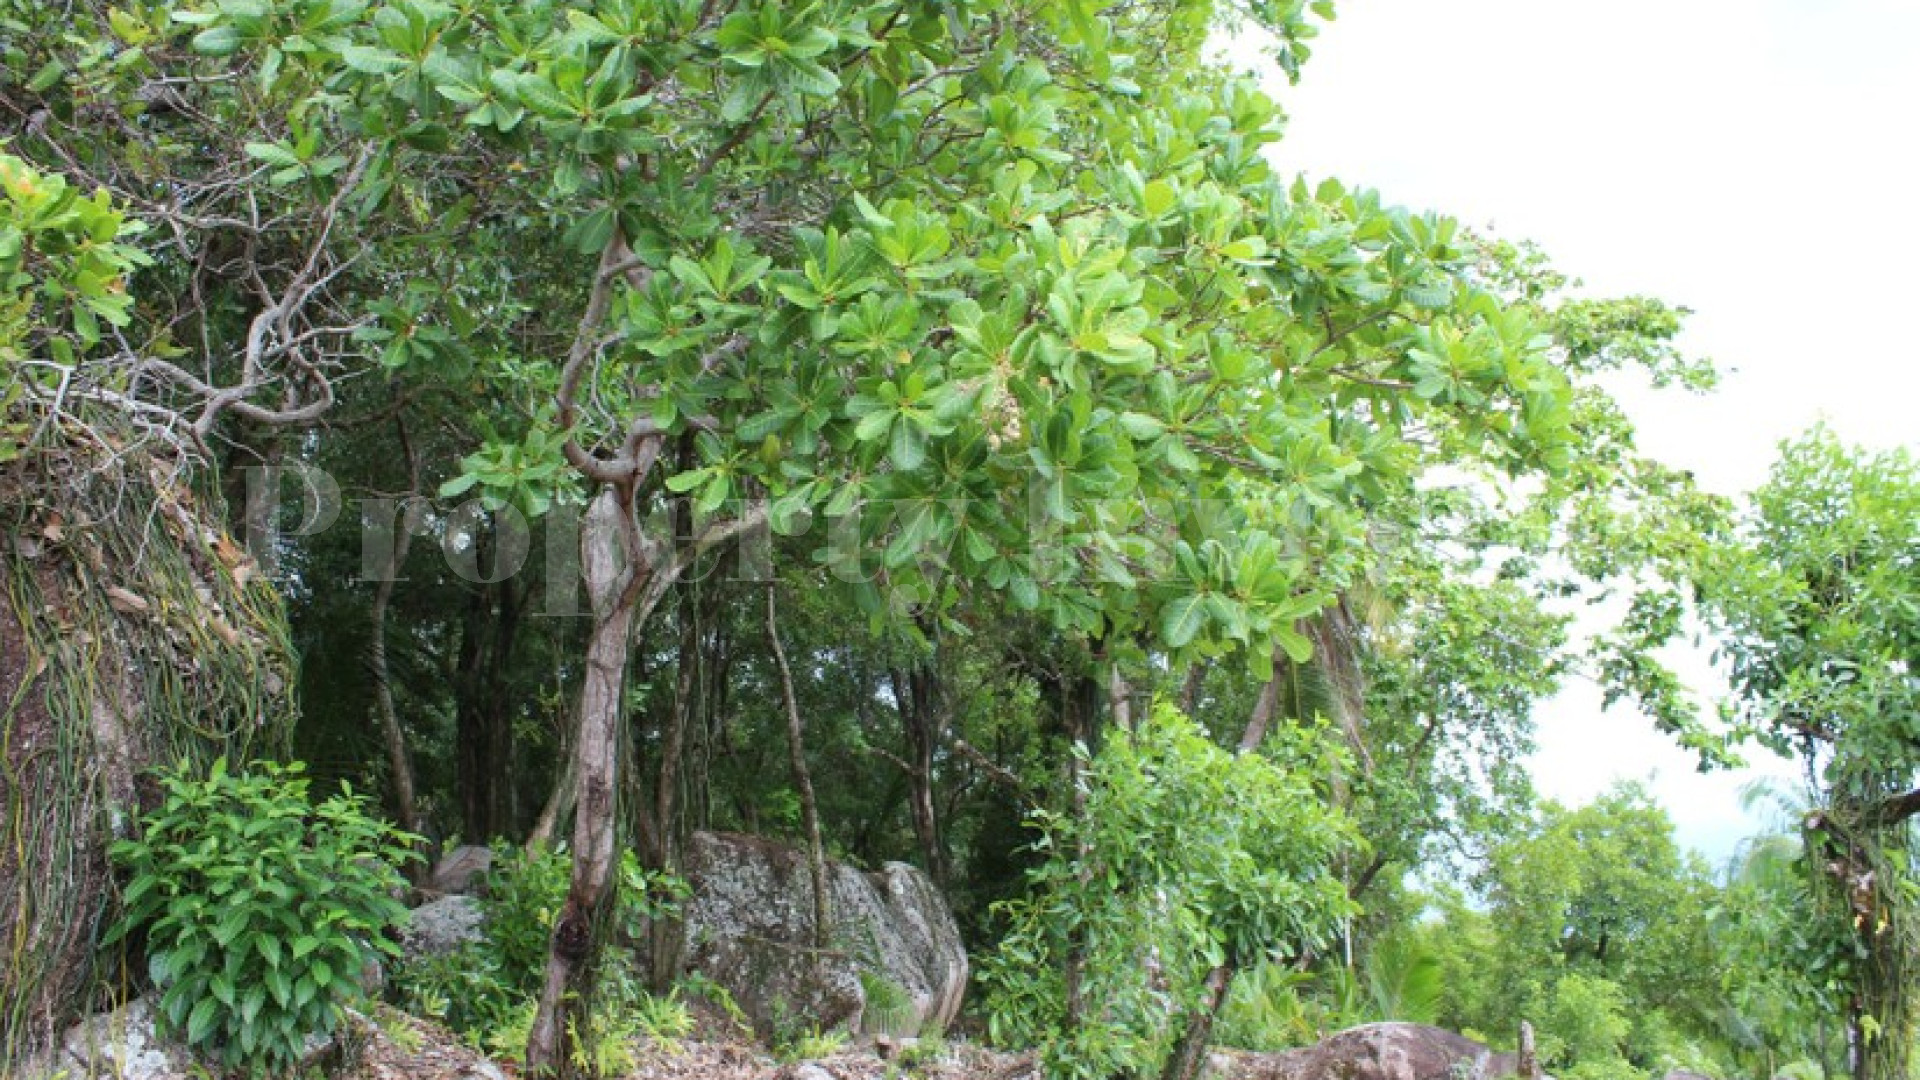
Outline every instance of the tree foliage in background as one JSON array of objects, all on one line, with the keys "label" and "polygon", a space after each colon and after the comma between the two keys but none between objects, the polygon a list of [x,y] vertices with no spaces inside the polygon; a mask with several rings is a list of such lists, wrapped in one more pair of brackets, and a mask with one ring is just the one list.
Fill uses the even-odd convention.
[{"label": "tree foliage in background", "polygon": [[1473,901],[1442,895],[1443,921],[1419,932],[1442,956],[1447,994],[1442,1016],[1447,1025],[1486,1033],[1504,1045],[1522,1020],[1530,1020],[1541,1034],[1542,1063],[1553,1069],[1650,1069],[1707,1064],[1722,1041],[1718,956],[1709,935],[1709,911],[1717,896],[1704,864],[1674,842],[1672,823],[1641,787],[1626,784],[1575,810],[1546,802],[1532,822],[1493,834],[1484,867],[1475,875]]}]

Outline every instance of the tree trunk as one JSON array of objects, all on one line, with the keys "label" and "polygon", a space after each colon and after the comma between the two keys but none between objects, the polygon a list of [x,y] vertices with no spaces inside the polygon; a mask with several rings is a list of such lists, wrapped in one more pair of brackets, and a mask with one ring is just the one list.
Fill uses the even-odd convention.
[{"label": "tree trunk", "polygon": [[497,613],[492,652],[487,669],[485,705],[486,760],[488,764],[487,813],[492,826],[489,835],[510,835],[518,831],[519,821],[515,761],[514,705],[518,699],[509,684],[509,674],[514,657],[525,597],[511,577],[497,583]]},{"label": "tree trunk", "polygon": [[812,890],[813,914],[813,944],[816,949],[826,950],[832,940],[826,867],[815,796],[805,758],[803,724],[796,697],[791,672],[778,630],[775,584],[769,584],[767,594],[766,629],[779,674],[787,722],[787,738],[792,776],[800,797]]},{"label": "tree trunk", "polygon": [[1257,749],[1270,727],[1277,710],[1283,682],[1288,669],[1282,666],[1289,662],[1283,654],[1276,650],[1274,661],[1275,667],[1273,676],[1261,689],[1237,747],[1238,752],[1244,754]]},{"label": "tree trunk", "polygon": [[512,695],[508,693],[506,676],[517,635],[521,598],[509,580],[476,587],[468,602],[455,677],[456,721],[456,766],[462,833],[469,842],[481,843],[514,830],[513,789]]},{"label": "tree trunk", "polygon": [[1109,663],[1108,682],[1109,714],[1115,726],[1124,731],[1133,731],[1135,726],[1132,703],[1132,687],[1123,674],[1118,659]]},{"label": "tree trunk", "polygon": [[1163,1080],[1195,1080],[1203,1066],[1213,1027],[1227,1000],[1237,967],[1230,961],[1209,971],[1203,987],[1203,995],[1199,1006],[1189,1014],[1185,1028],[1163,1071]]},{"label": "tree trunk", "polygon": [[[1075,750],[1068,757],[1068,781],[1075,819],[1084,819],[1087,811],[1087,794],[1082,778],[1082,756],[1090,757],[1098,752],[1101,688],[1095,679],[1083,673],[1067,683],[1062,709],[1066,730]],[[1069,931],[1064,968],[1065,1012],[1063,1027],[1070,1033],[1078,1029],[1086,1013],[1083,989],[1086,947],[1083,929],[1077,926]],[[1091,851],[1083,838],[1078,854],[1080,863],[1079,882],[1084,888],[1092,879]]]},{"label": "tree trunk", "polygon": [[928,874],[942,889],[949,882],[949,869],[934,800],[933,756],[947,726],[945,695],[936,661],[922,661],[905,671],[896,669],[890,673],[901,719],[905,746],[910,817]]},{"label": "tree trunk", "polygon": [[[1874,804],[1846,802],[1810,814],[1805,822],[1814,864],[1822,868],[1825,888],[1847,910],[1864,962],[1853,982],[1846,1009],[1844,1030],[1848,1071],[1855,1080],[1906,1080],[1912,1049],[1900,1034],[1911,1024],[1914,1013],[1907,1001],[1911,983],[1905,951],[1907,938],[1903,900],[1884,883],[1888,875],[1883,858],[1897,866],[1906,856],[1902,845],[1890,837],[1876,837]],[[1878,1028],[1877,1036],[1868,1037],[1871,1028]]]},{"label": "tree trunk", "polygon": [[[649,869],[668,874],[677,870],[679,841],[677,794],[680,781],[679,771],[687,732],[696,701],[697,675],[702,664],[700,641],[703,622],[698,598],[688,598],[682,606],[683,624],[677,659],[675,686],[664,730],[654,793],[652,850],[645,854]],[[682,922],[672,915],[652,919],[648,927],[650,968],[647,980],[657,993],[666,993],[677,976],[682,949]]]},{"label": "tree trunk", "polygon": [[396,815],[400,828],[410,834],[420,834],[414,779],[403,728],[392,696],[386,642],[387,616],[397,580],[406,561],[413,534],[411,524],[413,501],[419,490],[419,465],[408,438],[404,424],[398,424],[398,438],[407,462],[409,477],[408,495],[394,524],[387,566],[376,588],[372,608],[368,664],[374,692],[378,720],[382,729],[390,767]]},{"label": "tree trunk", "polygon": [[1190,666],[1183,682],[1179,698],[1179,706],[1182,712],[1191,717],[1196,710],[1204,684],[1206,673],[1206,666],[1198,661]]},{"label": "tree trunk", "polygon": [[1517,1077],[1521,1080],[1540,1080],[1541,1075],[1537,1056],[1534,1031],[1530,1023],[1522,1020],[1519,1030]]},{"label": "tree trunk", "polygon": [[571,855],[572,869],[568,893],[553,929],[545,978],[526,1053],[527,1071],[534,1076],[562,1076],[570,1072],[570,1018],[586,1014],[590,965],[599,921],[611,893],[616,846],[617,759],[628,646],[642,579],[638,560],[623,540],[632,520],[631,490],[608,486],[596,497],[581,528],[582,564],[594,613],[594,627],[588,643],[574,751],[577,800]]},{"label": "tree trunk", "polygon": [[403,727],[396,708],[391,690],[385,642],[386,615],[392,589],[390,581],[381,583],[377,590],[373,612],[368,664],[374,688],[377,715],[382,728],[391,776],[393,798],[397,822],[403,831],[417,836],[420,832],[420,821],[417,809],[414,780]]}]

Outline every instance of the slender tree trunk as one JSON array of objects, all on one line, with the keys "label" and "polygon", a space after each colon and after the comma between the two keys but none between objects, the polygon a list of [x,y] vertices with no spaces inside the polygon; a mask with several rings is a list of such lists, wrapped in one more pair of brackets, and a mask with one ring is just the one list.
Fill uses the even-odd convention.
[{"label": "slender tree trunk", "polygon": [[569,748],[563,747],[563,763],[560,775],[531,831],[525,847],[529,853],[538,853],[551,849],[554,837],[572,809],[575,798],[577,779],[574,759]]},{"label": "slender tree trunk", "polygon": [[1179,698],[1179,707],[1184,714],[1192,716],[1196,709],[1205,680],[1206,668],[1204,664],[1196,662],[1189,667],[1183,683]]},{"label": "slender tree trunk", "polygon": [[1204,1065],[1206,1050],[1210,1043],[1212,1030],[1228,998],[1237,967],[1230,961],[1209,971],[1204,984],[1201,1002],[1188,1016],[1185,1028],[1163,1071],[1163,1080],[1195,1080]]},{"label": "slender tree trunk", "polygon": [[373,683],[377,715],[382,729],[392,782],[392,793],[399,827],[408,834],[420,834],[420,820],[417,808],[414,776],[407,747],[405,733],[392,696],[385,640],[386,616],[392,592],[392,583],[389,579],[378,586],[374,604],[368,662],[370,677]]},{"label": "slender tree trunk", "polygon": [[950,869],[939,827],[939,819],[934,800],[933,756],[947,726],[945,695],[936,662],[926,660],[905,671],[896,669],[890,673],[899,707],[906,750],[909,808],[914,831],[930,876],[943,888],[948,882]]},{"label": "slender tree trunk", "polygon": [[1115,726],[1121,730],[1131,732],[1135,726],[1132,704],[1132,687],[1123,674],[1118,659],[1109,662],[1108,679],[1109,714]]},{"label": "slender tree trunk", "polygon": [[813,896],[813,945],[820,950],[828,948],[832,940],[826,867],[815,796],[805,758],[803,724],[797,701],[791,672],[778,630],[775,584],[769,584],[767,593],[766,630],[779,674],[787,722],[787,739],[793,780],[799,791]]},{"label": "slender tree trunk", "polygon": [[600,916],[610,896],[616,850],[617,759],[629,641],[643,578],[638,559],[624,539],[631,524],[631,490],[607,485],[595,499],[582,525],[582,565],[594,613],[594,627],[588,643],[574,754],[577,795],[569,889],[552,934],[545,978],[526,1053],[527,1072],[534,1076],[566,1076],[571,1066],[569,1019],[582,1010]]},{"label": "slender tree trunk", "polygon": [[[483,842],[515,831],[517,815],[514,798],[513,703],[508,680],[525,598],[510,578],[494,583],[476,585],[468,600],[454,679],[456,760],[462,834],[471,842]],[[485,529],[476,533],[476,543],[487,543]]]},{"label": "slender tree trunk", "polygon": [[526,593],[516,588],[512,577],[497,582],[497,612],[492,652],[487,670],[487,689],[485,701],[488,775],[488,816],[492,826],[491,835],[512,835],[519,829],[515,750],[514,711],[517,698],[509,684],[509,676],[516,649]]},{"label": "slender tree trunk", "polygon": [[1287,670],[1281,665],[1289,663],[1284,656],[1276,652],[1274,674],[1260,691],[1237,746],[1237,751],[1244,754],[1258,748],[1270,727],[1277,710]]},{"label": "slender tree trunk", "polygon": [[[1194,1080],[1203,1064],[1215,1022],[1229,994],[1239,966],[1230,946],[1226,961],[1207,972],[1201,1003],[1188,1014],[1182,1033],[1163,1071],[1163,1080]],[[1286,658],[1276,653],[1274,675],[1263,687],[1250,714],[1237,747],[1237,754],[1256,752],[1273,722],[1287,670],[1281,666]]]},{"label": "slender tree trunk", "polygon": [[372,607],[368,665],[374,693],[378,720],[382,729],[391,772],[396,814],[401,829],[416,836],[420,831],[413,772],[407,748],[405,733],[392,696],[386,641],[387,617],[396,583],[407,557],[412,537],[412,499],[419,493],[419,465],[403,423],[397,423],[397,433],[408,467],[408,499],[404,502],[394,528],[387,565],[377,586]]},{"label": "slender tree trunk", "polygon": [[691,599],[683,606],[683,624],[676,668],[675,689],[662,734],[662,749],[655,782],[653,816],[657,832],[657,848],[651,855],[652,869],[670,871],[676,860],[679,771],[690,718],[699,703],[696,699],[697,679],[702,663],[700,652],[702,622],[699,601]]},{"label": "slender tree trunk", "polygon": [[468,842],[486,843],[489,839],[482,790],[485,784],[482,672],[486,661],[485,635],[489,612],[484,590],[474,589],[465,596],[459,643],[452,675],[455,717],[454,726],[455,784],[459,813],[457,829]]},{"label": "slender tree trunk", "polygon": [[[647,853],[648,868],[664,873],[675,872],[679,858],[678,793],[680,766],[691,716],[696,707],[697,676],[702,665],[700,646],[703,623],[699,601],[690,597],[682,605],[683,624],[676,667],[675,689],[665,722],[660,760],[657,771],[652,815],[654,831],[652,850]],[[653,919],[648,926],[649,984],[658,992],[667,992],[677,975],[682,951],[682,922],[671,915]]]}]

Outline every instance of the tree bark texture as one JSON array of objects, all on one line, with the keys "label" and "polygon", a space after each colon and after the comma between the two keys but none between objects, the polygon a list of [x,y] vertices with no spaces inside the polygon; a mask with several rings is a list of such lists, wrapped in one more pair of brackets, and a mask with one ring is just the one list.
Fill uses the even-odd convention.
[{"label": "tree bark texture", "polygon": [[553,928],[545,977],[527,1050],[526,1063],[530,1076],[564,1076],[570,1068],[568,1021],[583,1003],[599,918],[610,895],[616,851],[616,810],[618,745],[628,648],[640,583],[636,561],[626,549],[623,515],[632,514],[630,489],[604,488],[589,509],[581,534],[583,568],[594,613],[594,628],[589,639],[574,750],[577,801],[571,851],[572,867],[567,896]]},{"label": "tree bark texture", "polygon": [[1188,1015],[1185,1027],[1163,1071],[1163,1080],[1195,1080],[1203,1068],[1212,1030],[1228,998],[1237,967],[1230,961],[1209,971],[1203,986],[1202,998],[1198,1006]]}]

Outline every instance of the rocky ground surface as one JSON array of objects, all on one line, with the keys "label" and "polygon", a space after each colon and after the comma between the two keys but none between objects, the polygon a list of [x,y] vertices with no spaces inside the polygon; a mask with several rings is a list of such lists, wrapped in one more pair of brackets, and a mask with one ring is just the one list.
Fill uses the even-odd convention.
[{"label": "rocky ground surface", "polygon": [[[695,1029],[686,1039],[633,1046],[633,1064],[620,1080],[1040,1080],[1034,1056],[997,1053],[969,1041],[878,1036],[828,1043],[807,1061],[771,1053],[739,1022],[702,1007],[694,1008]],[[1453,1033],[1412,1024],[1371,1024],[1334,1034],[1314,1046],[1264,1055],[1221,1050],[1208,1057],[1208,1080],[1503,1080],[1515,1071],[1513,1059]],[[315,1040],[298,1073],[344,1080],[518,1080],[514,1063],[489,1060],[438,1026],[385,1006],[352,1016],[333,1040]],[[182,1049],[156,1036],[149,998],[142,998],[76,1025],[49,1054],[9,1073],[6,1080],[193,1080],[206,1075]]]},{"label": "rocky ground surface", "polygon": [[[636,1049],[637,1063],[624,1080],[896,1080],[1018,1080],[1035,1075],[1031,1058],[997,1053],[960,1041],[935,1043],[912,1040],[865,1040],[813,1061],[783,1061],[743,1039],[708,1031],[670,1046],[644,1046]],[[352,1065],[341,1075],[344,1080],[510,1080],[518,1075],[513,1065],[488,1061],[436,1026],[390,1011],[373,1030]]]},{"label": "rocky ground surface", "polygon": [[[863,1040],[811,1061],[783,1061],[750,1041],[704,1025],[699,1035],[668,1046],[638,1047],[636,1065],[623,1080],[1039,1080],[1033,1056],[999,1053],[965,1041]],[[1266,1055],[1223,1049],[1210,1055],[1206,1075],[1211,1080],[1451,1080],[1466,1075],[1488,1080],[1512,1075],[1512,1059],[1448,1032],[1406,1024],[1374,1024],[1337,1034],[1316,1046]],[[353,1080],[510,1080],[517,1075],[513,1065],[487,1062],[442,1031],[399,1014],[389,1014],[347,1076]]]}]

